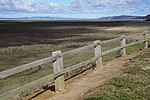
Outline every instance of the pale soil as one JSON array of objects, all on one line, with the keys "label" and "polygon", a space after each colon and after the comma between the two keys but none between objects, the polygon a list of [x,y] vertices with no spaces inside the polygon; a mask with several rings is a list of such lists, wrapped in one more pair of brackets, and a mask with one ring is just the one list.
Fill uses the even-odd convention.
[{"label": "pale soil", "polygon": [[133,58],[134,58],[139,55],[140,55],[141,51],[139,52],[133,53],[124,57],[117,58],[109,62],[108,62],[102,67],[100,69],[90,70],[84,73],[73,78],[66,82],[66,88],[64,93],[56,93],[49,91],[43,92],[45,93],[40,94],[31,100],[82,100],[85,94],[86,94],[90,91],[98,86],[103,84],[116,77],[122,74],[124,69],[126,69],[130,64]]}]

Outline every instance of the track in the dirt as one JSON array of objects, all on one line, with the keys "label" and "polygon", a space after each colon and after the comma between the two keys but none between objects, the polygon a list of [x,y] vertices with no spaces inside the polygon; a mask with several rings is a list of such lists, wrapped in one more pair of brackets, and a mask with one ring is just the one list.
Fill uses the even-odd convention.
[{"label": "track in the dirt", "polygon": [[113,78],[114,78],[122,74],[124,69],[128,68],[130,64],[130,60],[134,58],[139,55],[142,51],[138,52],[128,55],[124,57],[117,58],[105,64],[101,69],[91,70],[78,76],[77,76],[66,82],[66,91],[63,93],[52,93],[51,91],[47,91],[43,93],[38,95],[34,98],[31,99],[36,100],[69,100],[82,100],[85,94],[86,94],[91,90],[96,87],[105,83]]}]

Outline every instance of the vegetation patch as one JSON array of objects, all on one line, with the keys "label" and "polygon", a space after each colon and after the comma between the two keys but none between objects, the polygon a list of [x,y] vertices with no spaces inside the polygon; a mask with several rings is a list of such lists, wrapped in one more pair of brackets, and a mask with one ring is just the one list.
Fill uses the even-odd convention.
[{"label": "vegetation patch", "polygon": [[126,69],[124,74],[112,80],[106,84],[98,87],[95,89],[90,93],[86,96],[85,100],[150,100],[150,95],[149,97],[150,91],[150,69],[144,69],[145,67],[150,65],[150,50],[148,50],[133,60],[137,61],[135,62],[137,63],[131,63],[130,67]]},{"label": "vegetation patch", "polygon": [[[139,33],[150,29],[150,25],[149,22],[143,21],[87,21],[50,21],[0,21],[0,58],[0,71],[8,70],[9,69],[25,64],[41,59],[48,57],[50,57],[53,51],[61,50],[63,52],[87,45],[92,44],[94,40],[100,40],[102,41],[118,37],[123,34],[126,35],[130,34]],[[0,94],[1,94],[33,81],[41,78],[52,73],[53,73],[52,67],[52,63],[49,63],[26,71],[20,74],[15,75],[4,79],[0,79]],[[94,49],[88,51],[80,53],[64,58],[64,66],[65,68],[84,61],[90,59],[94,57]],[[113,43],[112,42],[104,45],[102,45],[102,51],[105,51],[121,45],[118,41]],[[103,57],[103,61],[109,61],[119,56],[117,51],[106,55]],[[139,44],[139,46],[135,45],[127,48],[127,52],[131,53],[137,51],[141,48],[143,48],[143,43]]]}]

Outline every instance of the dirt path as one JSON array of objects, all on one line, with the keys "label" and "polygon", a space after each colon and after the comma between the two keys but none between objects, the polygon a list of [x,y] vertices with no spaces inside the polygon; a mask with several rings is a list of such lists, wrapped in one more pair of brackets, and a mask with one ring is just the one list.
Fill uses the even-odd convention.
[{"label": "dirt path", "polygon": [[128,67],[133,58],[140,54],[142,52],[140,51],[127,56],[118,58],[106,63],[101,69],[99,69],[91,70],[87,72],[77,76],[73,78],[66,82],[66,91],[63,93],[52,93],[51,91],[47,91],[39,95],[33,99],[31,100],[79,100],[83,99],[84,95],[88,93],[89,91],[98,86],[103,84],[111,79],[116,77],[122,74],[124,69]]}]

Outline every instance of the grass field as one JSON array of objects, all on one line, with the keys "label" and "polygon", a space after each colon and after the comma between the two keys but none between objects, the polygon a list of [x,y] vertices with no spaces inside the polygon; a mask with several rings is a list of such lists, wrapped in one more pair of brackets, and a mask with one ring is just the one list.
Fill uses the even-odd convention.
[{"label": "grass field", "polygon": [[[55,45],[60,44],[58,45],[63,44],[69,42],[73,43],[76,42],[80,43],[81,42],[90,42],[97,39],[103,40],[112,38],[118,36],[116,35],[131,33],[141,32],[145,30],[149,29],[150,23],[149,25],[150,22],[142,21],[0,21],[0,47],[17,46],[24,45],[49,44],[53,44]],[[104,34],[105,32],[105,36]]]},{"label": "grass field", "polygon": [[[123,34],[132,34],[145,31],[146,30],[150,30],[150,22],[142,21],[0,21],[0,71],[6,70],[20,65],[34,61],[40,59],[50,56],[52,51],[60,50],[65,51],[76,48],[81,47],[85,45],[93,43],[94,40],[101,40],[101,41],[117,37]],[[112,44],[108,44],[103,46],[103,50],[119,45],[119,43],[113,43],[113,46]]]},{"label": "grass field", "polygon": [[112,80],[106,84],[98,87],[89,93],[85,98],[85,100],[150,100],[150,65],[150,49],[145,52],[144,52],[139,56],[133,59],[131,65],[130,63],[130,67],[127,69],[123,71],[126,72],[122,75]]},{"label": "grass field", "polygon": [[[142,32],[146,30],[150,30],[150,22],[142,21],[0,21],[0,71],[2,71],[22,65],[40,59],[51,56],[51,52],[58,50],[66,51],[87,45],[93,43],[94,40],[101,40],[101,41],[117,37],[123,34],[127,35],[128,34],[132,34]],[[37,68],[25,72],[21,74],[15,75],[11,77],[3,79],[0,79],[0,94],[15,88],[22,85],[30,82],[52,73],[52,63],[48,63]],[[73,55],[64,59],[64,63],[65,67],[69,67],[70,66],[81,62],[91,58],[94,57],[94,53],[93,49],[88,51],[79,53],[80,54]],[[103,51],[117,46],[119,45],[119,42],[114,42],[114,43],[102,45],[102,47]],[[108,61],[118,56],[117,52],[110,54],[104,57],[104,61]],[[133,52],[135,50],[140,50],[138,49],[144,45],[142,43],[141,45],[137,47],[133,47],[129,48],[129,52]],[[135,40],[136,42],[136,38],[135,36]],[[131,42],[130,40],[127,42]]]}]

